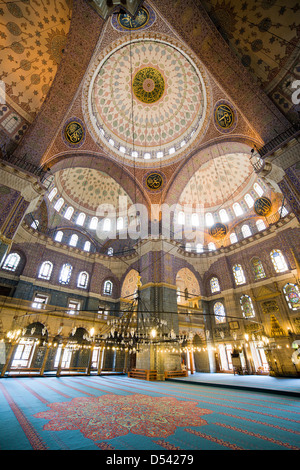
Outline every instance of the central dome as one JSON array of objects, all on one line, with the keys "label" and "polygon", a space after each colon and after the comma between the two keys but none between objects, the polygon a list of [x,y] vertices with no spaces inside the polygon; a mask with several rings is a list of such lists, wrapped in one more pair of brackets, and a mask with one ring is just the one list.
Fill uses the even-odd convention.
[{"label": "central dome", "polygon": [[155,167],[159,158],[161,163],[179,156],[203,131],[207,107],[207,96],[203,74],[195,63],[187,54],[171,44],[158,39],[144,38],[136,38],[135,40],[116,47],[100,61],[89,84],[88,97],[90,124],[92,134],[97,142],[108,150],[111,156],[132,161],[141,161]]}]

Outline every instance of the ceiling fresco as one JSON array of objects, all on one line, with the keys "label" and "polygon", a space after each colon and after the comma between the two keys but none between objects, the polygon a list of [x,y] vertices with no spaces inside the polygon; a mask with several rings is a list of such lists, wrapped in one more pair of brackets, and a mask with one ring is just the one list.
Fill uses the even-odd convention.
[{"label": "ceiling fresco", "polygon": [[192,174],[188,183],[182,193],[179,202],[183,207],[186,204],[201,204],[206,209],[212,209],[222,208],[223,203],[233,203],[244,194],[255,181],[257,177],[253,170],[247,154],[238,154],[229,154],[212,159],[205,163],[196,171]]},{"label": "ceiling fresco", "polygon": [[205,122],[209,98],[202,72],[188,56],[173,45],[161,40],[144,37],[121,45],[105,57],[95,71],[92,79],[89,84],[89,110],[91,130],[97,142],[107,148],[109,153],[124,161],[138,160],[142,161],[153,160],[159,163],[160,158],[165,161],[181,152],[205,131]]},{"label": "ceiling fresco", "polygon": [[247,0],[243,1],[229,0],[202,0],[202,5],[206,10],[217,28],[239,58],[243,66],[250,72],[257,82],[267,93],[281,110],[286,114],[294,107],[292,101],[291,96],[294,91],[292,87],[292,82],[300,77],[300,27],[299,23],[300,5],[297,0],[291,0],[285,2],[274,0]]},{"label": "ceiling fresco", "polygon": [[56,173],[54,183],[58,190],[58,192],[69,204],[74,206],[74,208],[87,211],[94,215],[97,209],[100,204],[110,204],[117,208],[119,207],[119,197],[127,197],[128,204],[131,205],[132,201],[124,190],[114,179],[102,172],[97,170],[86,168],[70,168],[61,170]]},{"label": "ceiling fresco", "polygon": [[1,2],[0,7],[0,78],[5,84],[6,102],[25,119],[30,123],[38,112],[54,79],[57,69],[62,57],[70,24],[72,9],[72,0],[53,0],[35,1],[24,0],[13,2]]}]

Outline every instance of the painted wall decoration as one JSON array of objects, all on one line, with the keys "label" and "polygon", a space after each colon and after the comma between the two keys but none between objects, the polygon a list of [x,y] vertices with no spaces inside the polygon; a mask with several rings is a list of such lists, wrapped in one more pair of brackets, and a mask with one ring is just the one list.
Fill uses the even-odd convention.
[{"label": "painted wall decoration", "polygon": [[152,173],[148,173],[145,178],[145,184],[148,190],[155,191],[157,191],[161,189],[164,183],[164,177],[162,173],[160,172],[150,172]]},{"label": "painted wall decoration", "polygon": [[73,148],[81,146],[84,142],[85,138],[85,128],[83,122],[79,119],[75,117],[73,117],[67,121],[64,127],[62,135],[64,141],[68,146]]},{"label": "painted wall decoration", "polygon": [[225,100],[221,100],[216,103],[214,110],[214,121],[216,126],[218,130],[224,133],[231,132],[236,127],[237,123],[237,118],[236,113],[233,108],[231,104]]},{"label": "painted wall decoration", "polygon": [[225,224],[219,223],[215,223],[209,230],[209,234],[215,238],[217,239],[221,239],[224,238],[228,231],[227,227]]},{"label": "painted wall decoration", "polygon": [[256,214],[262,216],[266,216],[270,213],[272,208],[272,204],[269,198],[265,197],[261,197],[256,200],[254,204],[254,210]]},{"label": "painted wall decoration", "polygon": [[158,70],[152,67],[145,67],[138,71],[135,76],[133,80],[133,91],[137,99],[142,102],[150,104],[154,103],[160,99],[163,95],[165,88],[165,84],[164,79],[162,73]]},{"label": "painted wall decoration", "polygon": [[111,23],[113,27],[119,31],[126,32],[129,30],[142,30],[148,28],[154,24],[156,17],[154,10],[150,7],[145,5],[140,7],[135,17],[133,17],[128,13],[124,12],[117,15],[112,15]]}]

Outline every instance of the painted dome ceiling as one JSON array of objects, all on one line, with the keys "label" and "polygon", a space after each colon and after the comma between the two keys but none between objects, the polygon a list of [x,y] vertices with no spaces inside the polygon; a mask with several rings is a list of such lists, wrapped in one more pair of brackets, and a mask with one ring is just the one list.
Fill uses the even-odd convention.
[{"label": "painted dome ceiling", "polygon": [[255,182],[257,177],[249,160],[249,155],[236,153],[238,154],[229,154],[212,159],[205,163],[195,172],[182,192],[179,203],[184,206],[186,204],[192,205],[195,204],[202,204],[204,209],[216,210],[226,203],[231,204],[243,196]]},{"label": "painted dome ceiling", "polygon": [[54,183],[58,190],[58,193],[63,197],[66,202],[75,208],[86,212],[95,215],[100,204],[112,204],[115,208],[119,207],[119,197],[127,197],[128,204],[131,205],[132,201],[124,190],[114,179],[102,172],[97,170],[86,168],[71,168],[58,171],[55,175],[55,181]]},{"label": "painted dome ceiling", "polygon": [[88,109],[90,130],[95,140],[113,156],[130,164],[133,160],[151,164],[158,161],[162,164],[178,156],[205,131],[206,119],[209,97],[205,84],[204,73],[186,54],[171,44],[151,37],[142,37],[126,42],[118,46],[103,59],[97,67],[89,84]]}]

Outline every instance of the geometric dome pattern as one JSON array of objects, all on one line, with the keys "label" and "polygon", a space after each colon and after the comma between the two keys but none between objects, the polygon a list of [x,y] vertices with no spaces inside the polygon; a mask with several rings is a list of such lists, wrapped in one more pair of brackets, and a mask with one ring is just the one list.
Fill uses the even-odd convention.
[{"label": "geometric dome pattern", "polygon": [[70,168],[58,171],[55,175],[55,184],[60,195],[70,204],[82,210],[90,211],[94,215],[99,205],[104,204],[112,204],[115,208],[119,207],[119,197],[127,197],[128,204],[131,205],[132,201],[122,187],[111,177],[100,171],[87,168]]},{"label": "geometric dome pattern", "polygon": [[179,203],[182,205],[187,204],[202,204],[204,208],[217,209],[225,203],[231,204],[241,197],[248,191],[250,186],[254,183],[257,177],[249,160],[249,155],[240,153],[237,153],[220,156],[210,160],[202,165],[192,176],[182,192]]},{"label": "geometric dome pattern", "polygon": [[148,38],[139,38],[118,47],[99,64],[89,85],[89,110],[93,133],[96,141],[108,148],[109,153],[129,161],[136,160],[154,163],[164,162],[182,150],[196,138],[202,130],[207,108],[207,95],[202,75],[190,58],[174,46],[161,40]]}]

